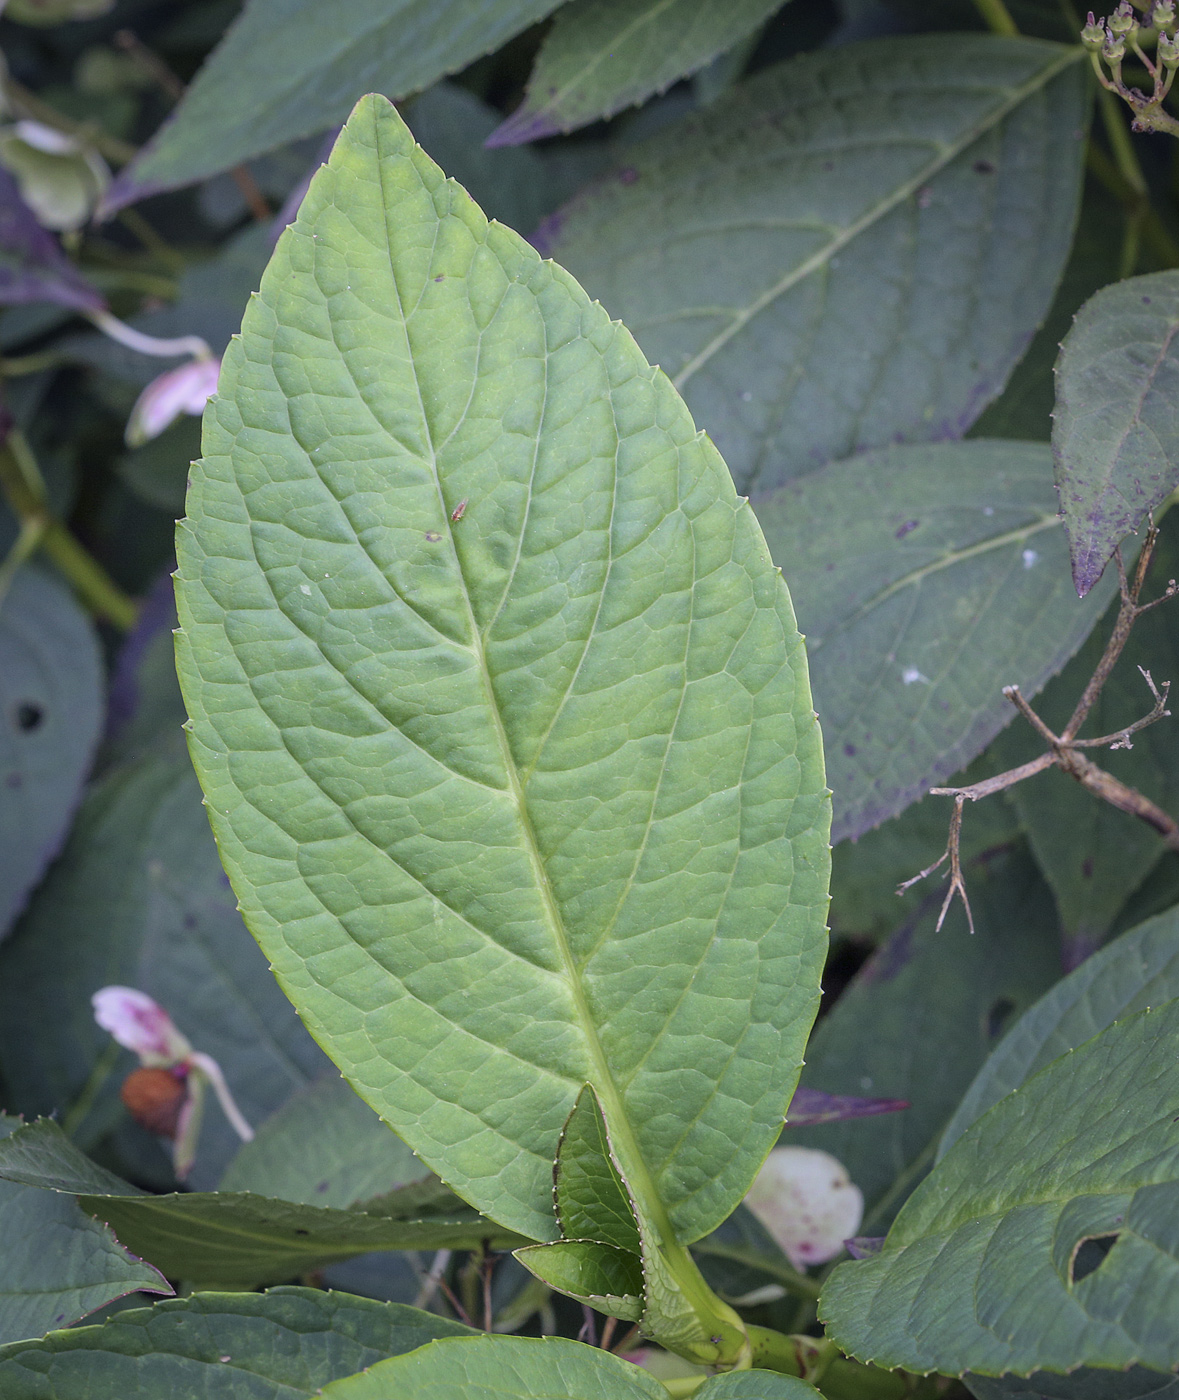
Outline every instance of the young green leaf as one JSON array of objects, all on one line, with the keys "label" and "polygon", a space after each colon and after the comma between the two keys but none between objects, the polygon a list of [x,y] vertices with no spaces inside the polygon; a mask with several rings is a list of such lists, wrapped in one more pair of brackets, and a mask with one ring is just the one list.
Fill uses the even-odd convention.
[{"label": "young green leaf", "polygon": [[971,1124],[1036,1072],[1124,1016],[1179,996],[1179,912],[1178,908],[1151,920],[1090,957],[1024,1013],[982,1067],[944,1133],[937,1151],[940,1159]]},{"label": "young green leaf", "polygon": [[638,1323],[643,1316],[644,1282],[641,1259],[637,1253],[589,1239],[566,1239],[550,1243],[527,1246],[517,1251],[514,1256],[549,1287],[573,1297],[607,1315]]},{"label": "young green leaf", "polygon": [[1056,371],[1057,401],[1053,437],[1057,481],[1077,591],[1083,597],[1097,582],[1120,540],[1132,530],[1179,485],[1179,354],[1174,341],[1179,328],[1179,272],[1165,271],[1119,282],[1102,289],[1083,306],[1063,343]]},{"label": "young green leaf", "polygon": [[124,1310],[102,1324],[53,1332],[42,1340],[0,1348],[0,1391],[7,1400],[197,1400],[312,1400],[327,1383],[439,1338],[468,1335],[461,1325],[408,1307],[309,1288],[280,1287],[262,1294],[203,1292],[146,1308]]},{"label": "young green leaf", "polygon": [[975,441],[889,448],[828,466],[755,503],[773,558],[783,567],[807,641],[814,694],[826,745],[828,779],[834,791],[833,840],[854,837],[896,814],[976,756],[1015,715],[1002,687],[1015,684],[1031,696],[1064,664],[1094,627],[1114,586],[1111,579],[1090,599],[1079,601],[1068,583],[1066,546],[1051,482],[1049,451],[1042,445]]},{"label": "young green leaf", "polygon": [[490,147],[516,145],[577,128],[637,104],[698,69],[757,29],[782,4],[782,0],[637,0],[573,0],[559,9],[535,61],[523,103],[487,140]]},{"label": "young green leaf", "polygon": [[561,1135],[554,1176],[554,1199],[558,1222],[564,1238],[599,1240],[635,1254],[641,1251],[640,1235],[627,1189],[614,1163],[601,1114],[593,1091],[587,1086],[580,1095]]},{"label": "young green leaf", "polygon": [[100,732],[102,716],[101,659],[93,628],[63,582],[39,568],[24,567],[12,578],[6,590],[0,582],[0,937],[4,936],[61,846],[78,802]]},{"label": "young green leaf", "polygon": [[1179,1127],[1174,1112],[1179,1095],[1179,1000],[1116,1022],[1024,1083],[965,1132],[906,1204],[877,1256],[839,1266],[825,1285],[819,1311],[832,1338],[850,1355],[889,1367],[957,1374],[967,1369],[993,1375],[1093,1366],[1120,1369],[1137,1363],[1164,1372],[1179,1363]]},{"label": "young green leaf", "polygon": [[39,1120],[0,1142],[0,1179],[77,1196],[84,1210],[108,1223],[126,1246],[147,1259],[168,1276],[209,1284],[247,1288],[297,1276],[330,1263],[378,1250],[498,1247],[513,1247],[521,1239],[476,1214],[438,1183],[411,1184],[349,1210],[321,1208],[246,1193],[208,1192],[148,1195],[91,1163],[50,1120]]},{"label": "young green leaf", "polygon": [[630,327],[650,359],[664,367],[725,456],[740,490],[760,493],[850,454],[896,441],[959,438],[1001,388],[1049,306],[1070,245],[1080,181],[1086,101],[1081,49],[981,35],[907,36],[811,53],[761,73],[719,100],[627,152],[625,167],[590,188],[543,225],[536,241]]},{"label": "young green leaf", "polygon": [[[167,1293],[172,1290],[154,1267],[129,1254],[106,1225],[90,1217],[75,1201],[35,1187],[0,1180],[0,1343],[38,1337],[51,1330],[69,1325],[106,1304],[134,1292]],[[0,1144],[21,1127],[20,1120],[0,1115]]]},{"label": "young green leaf", "polygon": [[482,213],[417,147],[389,103],[370,97],[359,105],[276,253],[226,360],[179,537],[180,671],[193,722],[192,749],[224,860],[251,926],[304,1019],[361,1094],[457,1192],[502,1226],[541,1241],[557,1237],[550,1178],[560,1132],[584,1084],[594,1087],[637,1210],[671,1251],[709,1231],[739,1201],[782,1122],[815,1006],[824,942],[828,804],[801,640],[754,518],[666,380],[568,275]]},{"label": "young green leaf", "polygon": [[328,7],[316,0],[251,0],[187,90],[179,107],[109,189],[104,208],[108,213],[149,194],[190,184],[300,137],[312,135],[342,120],[361,94],[375,89],[394,99],[410,96],[494,49],[556,8],[561,0],[336,0]]}]

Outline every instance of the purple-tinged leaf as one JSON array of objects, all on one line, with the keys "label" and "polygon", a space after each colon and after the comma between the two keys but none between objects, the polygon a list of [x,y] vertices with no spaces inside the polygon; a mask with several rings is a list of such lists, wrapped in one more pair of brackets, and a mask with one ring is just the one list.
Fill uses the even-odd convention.
[{"label": "purple-tinged leaf", "polygon": [[99,310],[105,306],[103,298],[76,270],[63,253],[56,239],[38,223],[34,214],[21,197],[15,179],[7,170],[0,168],[0,305],[46,301],[80,310]]},{"label": "purple-tinged leaf", "polygon": [[829,1093],[800,1086],[795,1093],[786,1116],[786,1126],[809,1126],[899,1111],[909,1107],[908,1100],[862,1097]]},{"label": "purple-tinged leaf", "polygon": [[868,1258],[880,1253],[885,1242],[885,1237],[855,1236],[843,1242],[845,1248],[852,1258],[858,1260]]},{"label": "purple-tinged leaf", "polygon": [[1078,594],[1084,597],[1101,576],[1119,542],[1179,485],[1179,271],[1172,270],[1130,279],[1103,288],[1083,306],[1064,341],[1056,370],[1056,405],[1053,438],[1056,483],[1069,544],[1073,578]]}]

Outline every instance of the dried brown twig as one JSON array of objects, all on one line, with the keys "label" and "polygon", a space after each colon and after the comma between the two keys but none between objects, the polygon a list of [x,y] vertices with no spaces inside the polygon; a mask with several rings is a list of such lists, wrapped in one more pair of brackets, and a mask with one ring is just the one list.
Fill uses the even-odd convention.
[{"label": "dried brown twig", "polygon": [[949,885],[936,927],[939,931],[956,894],[961,898],[972,934],[975,930],[960,859],[960,835],[964,805],[1013,786],[1051,767],[1058,767],[1103,800],[1154,827],[1169,848],[1179,852],[1179,822],[1145,796],[1113,776],[1079,751],[1086,748],[1130,749],[1132,735],[1171,714],[1166,707],[1171,682],[1157,686],[1149,671],[1139,668],[1155,702],[1149,714],[1118,731],[1092,739],[1077,738],[1123,650],[1138,617],[1179,594],[1179,586],[1173,578],[1159,597],[1144,605],[1138,601],[1159,533],[1151,522],[1132,579],[1128,579],[1120,551],[1115,552],[1121,600],[1118,616],[1104,651],[1069,720],[1059,736],[1048,727],[1014,685],[1002,691],[1046,743],[1046,751],[1032,761],[965,788],[930,788],[930,794],[955,797],[946,849],[936,862],[897,887],[899,895],[949,861]]}]

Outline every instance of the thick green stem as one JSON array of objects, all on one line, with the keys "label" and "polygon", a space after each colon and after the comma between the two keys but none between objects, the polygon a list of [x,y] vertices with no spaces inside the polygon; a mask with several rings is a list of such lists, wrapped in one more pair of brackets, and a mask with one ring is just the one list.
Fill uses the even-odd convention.
[{"label": "thick green stem", "polygon": [[56,564],[84,604],[95,614],[125,631],[134,626],[138,615],[137,605],[114,582],[98,563],[49,511],[43,479],[23,433],[14,428],[0,451],[0,488],[21,524],[22,534],[26,540],[33,535],[46,555]]},{"label": "thick green stem", "polygon": [[977,10],[992,32],[1009,37],[1019,37],[1019,31],[1009,13],[1003,0],[974,0]]}]

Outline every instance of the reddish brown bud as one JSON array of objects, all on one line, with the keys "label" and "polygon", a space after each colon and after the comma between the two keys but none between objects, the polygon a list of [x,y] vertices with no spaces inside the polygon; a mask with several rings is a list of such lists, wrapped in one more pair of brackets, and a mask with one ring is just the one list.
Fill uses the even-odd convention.
[{"label": "reddish brown bud", "polygon": [[153,1133],[171,1139],[175,1139],[182,1109],[187,1097],[187,1075],[181,1070],[141,1067],[132,1071],[122,1085],[119,1096],[136,1122]]}]

